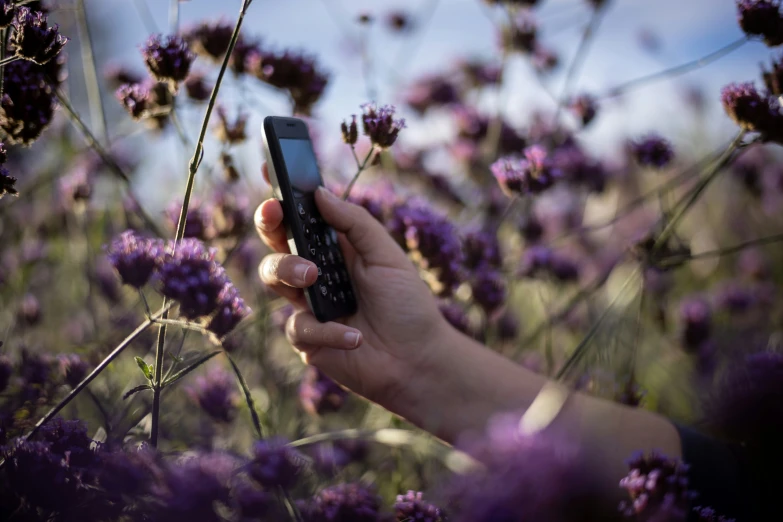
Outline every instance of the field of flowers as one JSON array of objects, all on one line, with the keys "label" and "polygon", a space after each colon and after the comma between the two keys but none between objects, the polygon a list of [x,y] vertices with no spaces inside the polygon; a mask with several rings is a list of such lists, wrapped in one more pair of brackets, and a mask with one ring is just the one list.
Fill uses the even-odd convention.
[{"label": "field of flowers", "polygon": [[[327,187],[366,209],[408,254],[450,325],[518,364],[586,394],[661,414],[745,449],[751,469],[777,470],[783,426],[782,278],[783,138],[783,57],[773,49],[783,44],[783,15],[778,0],[736,0],[736,14],[743,38],[701,57],[597,93],[580,92],[578,75],[611,0],[581,0],[589,6],[576,53],[566,61],[542,42],[536,13],[545,0],[477,0],[497,24],[497,55],[490,60],[467,58],[419,78],[407,78],[395,100],[376,100],[372,85],[340,125],[323,126],[318,109],[333,76],[310,50],[278,48],[243,23],[248,11],[275,8],[260,0],[225,1],[225,17],[179,26],[178,11],[191,3],[173,0],[171,30],[145,40],[134,63],[97,63],[88,1],[0,0],[0,371],[0,521],[411,521],[730,520],[696,501],[683,463],[657,453],[628,456],[628,477],[617,476],[620,505],[595,507],[590,492],[591,472],[546,437],[520,438],[502,417],[486,433],[453,447],[347,390],[299,357],[286,338],[286,322],[295,308],[259,280],[258,265],[269,251],[257,237],[253,211],[272,191],[235,151],[245,142],[262,143],[247,122],[265,117],[264,91],[288,100],[289,113],[310,123],[318,156],[340,157],[349,169],[321,162]],[[736,135],[724,142],[676,141],[655,131],[627,136],[622,151],[611,156],[591,150],[582,138],[609,107],[634,89],[680,76],[714,63],[752,40],[769,46],[769,58],[756,75],[723,86],[719,101],[691,91],[683,121],[698,121],[718,105],[736,125]],[[500,106],[488,111],[485,99],[503,90],[510,61],[525,60],[552,101],[521,125]],[[190,159],[179,166],[173,186],[153,186],[139,166],[150,161],[142,147],[126,146],[139,133],[173,138]],[[426,21],[414,14],[375,3],[342,21],[369,34],[376,30],[412,39]],[[453,130],[449,139],[420,148],[404,136],[433,122]],[[782,486],[767,478],[758,496],[773,501]],[[547,78],[564,77],[563,92],[553,93]],[[84,92],[70,92],[66,79],[76,74]],[[185,125],[184,115],[199,114],[199,126]],[[145,0],[132,1],[144,16]],[[360,48],[355,60],[370,60]]]}]

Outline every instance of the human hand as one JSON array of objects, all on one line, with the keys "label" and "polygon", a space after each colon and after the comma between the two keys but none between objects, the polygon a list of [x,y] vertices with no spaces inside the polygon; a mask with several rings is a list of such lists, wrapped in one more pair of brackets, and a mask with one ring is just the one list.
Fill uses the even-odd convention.
[{"label": "human hand", "polygon": [[[417,376],[423,376],[437,358],[442,345],[438,340],[451,328],[442,317],[432,293],[420,277],[412,262],[379,222],[362,207],[343,201],[323,187],[316,192],[316,202],[324,220],[338,232],[346,264],[357,293],[358,313],[339,322],[319,323],[309,310],[302,289],[316,283],[317,269],[315,263],[289,253],[282,208],[278,200],[270,199],[260,205],[255,214],[256,227],[262,239],[275,253],[266,256],[259,266],[260,279],[272,290],[292,303],[298,309],[286,323],[286,336],[307,363],[318,367],[333,379],[357,393],[394,411],[394,401],[404,387],[414,386]],[[266,164],[263,168],[265,179],[269,179]]]}]

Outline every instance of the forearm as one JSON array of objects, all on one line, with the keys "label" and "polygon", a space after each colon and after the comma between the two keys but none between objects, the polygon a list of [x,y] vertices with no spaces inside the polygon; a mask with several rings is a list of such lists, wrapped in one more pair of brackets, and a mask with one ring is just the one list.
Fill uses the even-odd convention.
[{"label": "forearm", "polygon": [[[429,348],[441,356],[433,358],[429,367],[420,372],[421,377],[410,382],[392,403],[385,406],[422,428],[449,442],[454,442],[462,433],[483,431],[489,419],[499,413],[528,411],[544,387],[555,385],[544,377],[521,367],[451,328],[447,328],[439,338],[439,346]],[[655,414],[575,392],[563,392],[567,397],[543,432],[545,436],[564,441],[581,449],[591,468],[605,471],[603,481],[608,498],[620,493],[617,483],[626,472],[625,461],[634,451],[658,449],[671,457],[679,457],[681,451],[678,433],[669,421]],[[553,405],[550,400],[544,408],[544,415]],[[534,409],[539,410],[540,400]]]}]

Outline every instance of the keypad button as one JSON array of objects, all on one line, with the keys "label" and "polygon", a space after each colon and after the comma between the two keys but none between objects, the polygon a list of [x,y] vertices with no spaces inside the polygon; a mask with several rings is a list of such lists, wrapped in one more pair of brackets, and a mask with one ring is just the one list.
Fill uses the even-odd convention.
[{"label": "keypad button", "polygon": [[340,301],[345,302],[346,298],[345,292],[341,290],[340,290],[338,294]]},{"label": "keypad button", "polygon": [[324,237],[324,242],[327,247],[331,247],[333,243],[332,244],[331,234],[327,233],[326,233]]},{"label": "keypad button", "polygon": [[328,285],[332,286],[334,282],[331,274],[330,273],[326,273],[325,275],[325,279]]},{"label": "keypad button", "polygon": [[322,266],[328,265],[326,256],[322,253],[319,256],[319,260]]},{"label": "keypad button", "polygon": [[322,268],[319,266],[317,266],[317,272],[319,279],[322,275]]},{"label": "keypad button", "polygon": [[339,272],[335,271],[337,272],[334,272],[333,276],[335,283],[339,285],[340,284],[342,283],[342,279]]},{"label": "keypad button", "polygon": [[334,252],[330,250],[328,253],[328,258],[330,263],[333,264],[335,263],[335,257]]},{"label": "keypad button", "polygon": [[323,246],[323,241],[320,234],[316,234],[314,239],[315,239],[316,244],[319,248]]},{"label": "keypad button", "polygon": [[298,202],[297,205],[297,211],[300,218],[304,219],[306,216],[306,209],[302,202]]},{"label": "keypad button", "polygon": [[315,216],[310,215],[308,220],[311,226],[315,226],[318,225],[320,220]]},{"label": "keypad button", "polygon": [[338,301],[338,299],[337,295],[333,294],[332,293],[331,298],[332,301],[335,305]]},{"label": "keypad button", "polygon": [[310,255],[310,256],[314,258],[316,255],[316,250],[315,245],[311,244],[308,244],[307,250]]},{"label": "keypad button", "polygon": [[337,244],[338,240],[336,231],[333,229],[328,230],[332,240],[333,245],[334,244]]},{"label": "keypad button", "polygon": [[319,293],[324,297],[326,297],[328,293],[328,289],[327,286],[322,283],[318,286]]},{"label": "keypad button", "polygon": [[303,228],[303,233],[305,237],[305,238],[309,238],[312,236],[312,232],[309,226],[308,225],[304,225]]}]

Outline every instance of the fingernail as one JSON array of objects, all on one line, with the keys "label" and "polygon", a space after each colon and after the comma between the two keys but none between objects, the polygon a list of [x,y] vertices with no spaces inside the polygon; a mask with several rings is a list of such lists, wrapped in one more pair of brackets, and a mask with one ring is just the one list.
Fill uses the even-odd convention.
[{"label": "fingernail", "polygon": [[257,227],[262,228],[263,228],[265,224],[264,221],[263,216],[260,205],[255,212],[254,215],[254,221]]},{"label": "fingernail", "polygon": [[294,268],[294,272],[296,276],[302,283],[306,283],[306,279],[308,272],[312,265],[302,263],[304,264],[299,264]]},{"label": "fingernail", "polygon": [[355,348],[358,347],[361,337],[360,332],[356,331],[349,331],[344,334],[344,337],[346,345],[351,348]]}]

